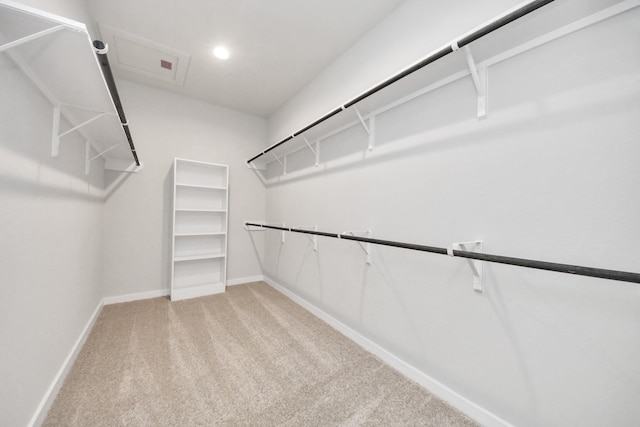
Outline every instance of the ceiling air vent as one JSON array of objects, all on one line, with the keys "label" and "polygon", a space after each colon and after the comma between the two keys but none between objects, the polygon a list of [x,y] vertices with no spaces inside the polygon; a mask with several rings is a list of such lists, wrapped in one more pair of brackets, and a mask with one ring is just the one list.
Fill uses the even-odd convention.
[{"label": "ceiling air vent", "polygon": [[140,75],[183,86],[190,59],[190,55],[112,27],[100,24],[100,31],[104,42],[109,45],[109,57],[112,67]]}]

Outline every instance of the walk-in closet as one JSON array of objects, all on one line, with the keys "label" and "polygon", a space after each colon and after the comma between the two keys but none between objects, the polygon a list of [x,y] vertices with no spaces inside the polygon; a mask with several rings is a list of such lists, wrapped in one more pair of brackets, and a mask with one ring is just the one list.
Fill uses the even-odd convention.
[{"label": "walk-in closet", "polygon": [[0,305],[0,426],[190,426],[194,425],[437,426],[636,426],[640,424],[640,196],[640,0],[507,0],[435,2],[420,0],[287,1],[0,0],[0,279],[4,289]]}]

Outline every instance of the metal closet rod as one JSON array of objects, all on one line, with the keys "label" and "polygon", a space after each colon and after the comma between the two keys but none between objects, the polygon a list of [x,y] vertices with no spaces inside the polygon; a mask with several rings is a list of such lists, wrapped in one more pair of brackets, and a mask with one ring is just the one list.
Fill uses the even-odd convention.
[{"label": "metal closet rod", "polygon": [[137,167],[141,165],[140,164],[128,125],[116,86],[108,58],[105,44],[99,40],[94,40],[93,45],[96,50],[96,54],[99,62],[102,68],[105,79],[110,92],[128,142]]},{"label": "metal closet rod", "polygon": [[267,153],[298,136],[310,129],[334,116],[343,110],[352,106],[401,79],[413,73],[484,36],[532,12],[555,0],[535,0],[520,8],[490,23],[485,26],[439,50],[415,64],[386,80],[382,82],[341,106],[333,110],[306,126],[291,135],[272,145],[246,162],[248,164]]},{"label": "metal closet rod", "polygon": [[[459,250],[449,250],[456,257],[464,258],[543,270],[572,274],[626,282],[640,283],[640,273],[636,273],[556,263],[503,256]],[[414,250],[445,255],[449,255],[448,250],[444,248],[370,238],[345,234],[332,233],[310,230],[300,229],[246,222],[245,226],[251,226],[297,233],[316,235],[344,240],[349,240],[380,245]]]}]

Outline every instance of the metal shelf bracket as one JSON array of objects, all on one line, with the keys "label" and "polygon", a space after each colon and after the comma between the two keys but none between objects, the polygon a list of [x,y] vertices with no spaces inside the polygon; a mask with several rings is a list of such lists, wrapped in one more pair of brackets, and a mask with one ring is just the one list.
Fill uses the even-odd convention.
[{"label": "metal shelf bracket", "polygon": [[[312,243],[313,247],[313,251],[317,252],[317,245],[318,241],[317,239],[318,235],[311,235],[313,236],[306,235]],[[305,230],[305,229],[309,230],[318,231],[318,229],[317,225],[314,225],[310,226],[303,226],[291,227],[293,228]]]},{"label": "metal shelf bracket", "polygon": [[286,154],[283,158],[284,162],[280,160],[280,158],[274,153],[272,153],[275,158],[282,167],[283,169],[283,175],[286,175],[287,173],[287,157]]},{"label": "metal shelf bracket", "polygon": [[369,132],[368,145],[368,149],[369,151],[373,151],[375,143],[375,117],[372,113],[369,118]]},{"label": "metal shelf bracket", "polygon": [[464,45],[463,49],[472,80],[473,80],[477,95],[477,118],[485,118],[487,113],[487,67],[477,67],[469,47]]},{"label": "metal shelf bracket", "polygon": [[308,140],[304,135],[303,138],[307,146],[310,150],[315,156],[315,167],[319,167],[319,141],[315,141],[315,149],[313,148]]},{"label": "metal shelf bracket", "polygon": [[[61,105],[59,104],[53,108],[52,145],[52,157],[56,157],[59,155],[60,139],[65,136],[77,130],[106,115],[112,115],[112,113],[102,112],[96,112],[96,111],[87,109],[87,111],[91,111],[98,114],[64,132],[60,133]],[[105,150],[105,152],[110,150],[114,147]],[[83,109],[82,107],[74,107],[76,108]]]},{"label": "metal shelf bracket", "polygon": [[[473,281],[473,289],[479,293],[483,293],[483,261],[471,259],[467,259],[467,260],[474,276]],[[452,248],[448,252],[450,256],[454,256],[453,251],[456,250],[483,253],[483,241],[470,241],[468,242],[460,242],[452,244]]]},{"label": "metal shelf bracket", "polygon": [[[246,230],[251,232],[256,231],[266,231],[266,229],[262,226],[266,224],[265,223],[264,221],[246,221],[244,224],[245,231]],[[251,225],[248,224],[251,223]]]},{"label": "metal shelf bracket", "polygon": [[91,162],[98,158],[102,156],[113,149],[117,148],[121,143],[117,143],[108,148],[92,157],[91,154],[92,144],[88,141],[86,141],[85,156],[85,174],[89,176],[90,170],[90,166]]},{"label": "metal shelf bracket", "polygon": [[369,128],[365,122],[365,121],[363,117],[357,107],[354,106],[354,111],[355,111],[360,122],[367,134],[370,134],[370,132]]},{"label": "metal shelf bracket", "polygon": [[1,52],[37,39],[67,28],[66,26],[62,25],[58,25],[33,34],[32,34],[2,45],[0,45],[0,52]]},{"label": "metal shelf bracket", "polygon": [[[365,252],[366,256],[365,260],[367,265],[372,265],[371,252],[371,244],[362,242],[356,241],[363,251]],[[363,231],[345,231],[337,236],[339,239],[341,235],[358,236],[364,236],[370,238],[372,234],[372,230],[367,230]]]},{"label": "metal shelf bracket", "polygon": [[371,151],[373,150],[375,143],[375,117],[372,113],[368,118],[368,126],[364,118],[360,112],[357,107],[353,106],[354,110],[355,111],[360,122],[363,127],[368,135],[368,150]]},{"label": "metal shelf bracket", "polygon": [[248,168],[252,170],[266,171],[267,169],[265,168],[261,168],[257,167],[252,163],[254,162],[248,162],[247,165]]}]

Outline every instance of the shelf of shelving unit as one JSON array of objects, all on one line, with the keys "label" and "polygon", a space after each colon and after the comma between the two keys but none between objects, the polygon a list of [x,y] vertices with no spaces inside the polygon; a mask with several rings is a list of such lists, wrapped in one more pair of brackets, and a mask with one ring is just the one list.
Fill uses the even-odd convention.
[{"label": "shelf of shelving unit", "polygon": [[174,258],[174,262],[187,261],[200,260],[209,259],[222,258],[226,255],[222,254],[216,254],[212,253],[212,254],[190,255],[184,255],[180,256],[176,255]]},{"label": "shelf of shelving unit", "polygon": [[224,165],[181,159],[174,159],[174,182],[172,251],[171,300],[178,300],[224,292],[226,285],[226,268],[228,208],[228,166]]},{"label": "shelf of shelving unit", "polygon": [[180,187],[185,187],[198,188],[216,190],[225,190],[227,189],[222,187],[216,186],[196,185],[185,184],[181,183],[177,183],[176,185]]},{"label": "shelf of shelving unit", "polygon": [[0,66],[24,74],[52,104],[54,116],[51,145],[52,156],[57,156],[59,151],[79,148],[66,146],[65,136],[72,132],[78,132],[86,143],[81,149],[86,152],[85,170],[88,174],[91,162],[99,158],[105,159],[105,169],[127,172],[138,172],[143,166],[137,166],[110,91],[104,77],[89,34],[84,24],[10,1],[0,0]]}]

